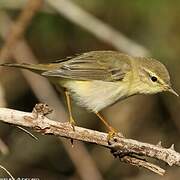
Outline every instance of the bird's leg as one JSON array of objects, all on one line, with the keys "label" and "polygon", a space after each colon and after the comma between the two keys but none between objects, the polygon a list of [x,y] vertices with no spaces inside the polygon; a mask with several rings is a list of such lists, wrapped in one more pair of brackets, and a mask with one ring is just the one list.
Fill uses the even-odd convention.
[{"label": "bird's leg", "polygon": [[118,132],[118,131],[110,125],[100,113],[96,112],[95,114],[96,114],[106,127],[108,130],[108,141],[114,136],[119,133]]},{"label": "bird's leg", "polygon": [[66,90],[65,89],[65,93],[68,110],[69,116],[69,122],[71,125],[74,131],[75,131],[75,124],[76,124],[74,119],[73,118],[71,105],[71,101],[69,92]]}]

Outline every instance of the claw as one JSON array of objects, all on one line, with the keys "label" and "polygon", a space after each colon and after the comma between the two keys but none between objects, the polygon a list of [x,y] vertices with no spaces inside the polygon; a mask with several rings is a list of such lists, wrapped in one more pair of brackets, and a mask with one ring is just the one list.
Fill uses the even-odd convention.
[{"label": "claw", "polygon": [[108,144],[111,144],[112,139],[114,142],[117,142],[117,138],[115,137],[122,137],[123,135],[122,134],[117,132],[117,130],[111,127],[110,132],[109,130],[107,138]]},{"label": "claw", "polygon": [[109,131],[108,134],[107,139],[109,143],[110,141],[117,133],[116,131]]}]

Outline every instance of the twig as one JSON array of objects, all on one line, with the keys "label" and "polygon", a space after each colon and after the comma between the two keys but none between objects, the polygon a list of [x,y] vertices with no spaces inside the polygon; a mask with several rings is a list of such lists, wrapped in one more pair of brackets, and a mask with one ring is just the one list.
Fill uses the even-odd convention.
[{"label": "twig", "polygon": [[[15,179],[12,175],[6,168],[1,165],[0,164],[0,168],[4,170],[10,177],[12,180],[16,180]],[[8,179],[8,178],[7,177],[7,179]]]},{"label": "twig", "polygon": [[59,136],[71,139],[97,144],[105,147],[111,149],[114,155],[120,157],[121,161],[145,168],[162,175],[165,171],[159,167],[138,157],[137,155],[142,156],[149,157],[164,161],[171,166],[173,165],[180,166],[180,154],[175,151],[173,147],[167,149],[162,147],[159,145],[154,145],[137,141],[131,139],[121,138],[117,136],[112,139],[108,144],[107,139],[108,134],[106,133],[96,131],[84,128],[78,127],[76,126],[74,131],[69,123],[62,123],[49,119],[43,115],[43,113],[33,111],[32,113],[23,112],[5,108],[0,108],[0,117],[1,121],[12,124],[31,128],[43,134]]},{"label": "twig", "polygon": [[125,157],[120,158],[120,161],[125,162],[138,167],[143,167],[151,171],[160,175],[164,175],[165,174],[165,170],[156,165],[152,164],[153,163],[145,162],[144,160],[132,157],[125,156]]},{"label": "twig", "polygon": [[38,138],[30,132],[24,128],[20,127],[22,126],[18,126],[16,127],[23,131],[31,137],[36,140],[38,140]]}]

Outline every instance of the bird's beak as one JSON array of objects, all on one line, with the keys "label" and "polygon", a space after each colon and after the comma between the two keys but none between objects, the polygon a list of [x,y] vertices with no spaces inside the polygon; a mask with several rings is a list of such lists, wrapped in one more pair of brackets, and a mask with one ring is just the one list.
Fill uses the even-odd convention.
[{"label": "bird's beak", "polygon": [[179,97],[179,94],[173,89],[171,88],[173,87],[169,87],[168,90],[170,92]]}]

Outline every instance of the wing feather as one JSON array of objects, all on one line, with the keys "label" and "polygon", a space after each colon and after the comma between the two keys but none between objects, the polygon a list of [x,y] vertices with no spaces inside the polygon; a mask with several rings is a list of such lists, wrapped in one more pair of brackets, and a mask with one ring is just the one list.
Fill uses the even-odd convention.
[{"label": "wing feather", "polygon": [[129,69],[130,65],[129,64],[129,56],[113,51],[94,51],[86,53],[71,59],[62,62],[62,65],[57,68],[42,73],[42,75],[52,77],[59,77],[72,79],[79,80],[96,80],[111,81],[115,81],[122,80]]}]

